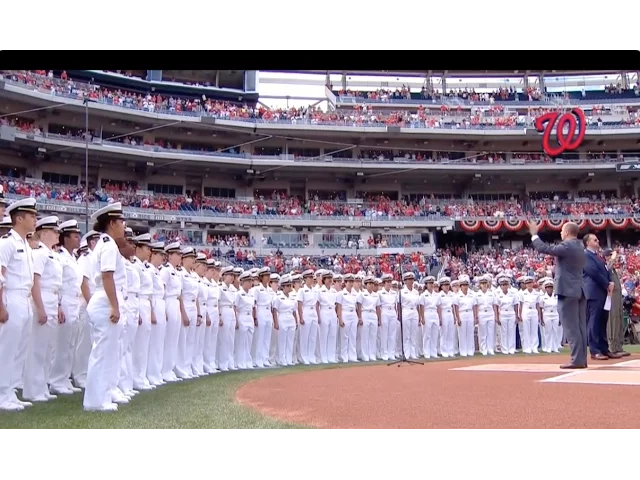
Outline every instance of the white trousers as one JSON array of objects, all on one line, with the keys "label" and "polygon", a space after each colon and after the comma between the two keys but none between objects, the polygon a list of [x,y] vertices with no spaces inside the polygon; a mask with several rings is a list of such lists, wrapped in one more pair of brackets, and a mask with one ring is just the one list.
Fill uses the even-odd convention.
[{"label": "white trousers", "polygon": [[460,312],[461,325],[457,326],[459,345],[459,351],[461,356],[473,356],[475,352],[474,327],[473,312]]},{"label": "white trousers", "polygon": [[376,312],[363,311],[362,314],[363,324],[361,328],[361,346],[363,358],[364,361],[375,361],[377,356],[377,344],[378,318]]},{"label": "white trousers", "polygon": [[424,335],[424,330],[422,324],[418,321],[416,333],[415,343],[415,347],[416,357],[421,357],[424,353],[423,347]]},{"label": "white trousers", "polygon": [[418,340],[418,315],[415,309],[411,309],[411,313],[408,311],[402,311],[402,337],[404,353],[407,359],[417,359],[417,351],[416,347]]},{"label": "white trousers", "polygon": [[192,362],[194,355],[196,333],[197,311],[195,301],[187,299],[183,300],[185,312],[189,321],[189,325],[185,326],[181,319],[180,325],[178,347],[176,366],[174,370],[177,377],[185,379],[193,377]]},{"label": "white trousers", "polygon": [[165,300],[166,308],[166,326],[164,342],[164,347],[162,369],[162,378],[166,381],[173,380],[177,377],[174,372],[177,362],[177,357],[180,329],[182,322],[180,311],[180,305],[177,297],[169,297]]},{"label": "white trousers", "polygon": [[23,387],[23,397],[25,400],[38,401],[46,401],[49,390],[47,383],[47,370],[49,365],[46,361],[47,354],[50,344],[55,341],[55,328],[58,322],[57,315],[48,315],[47,322],[43,325],[39,324],[35,315],[34,315],[24,372]]},{"label": "white trousers", "polygon": [[291,314],[287,315],[278,316],[278,326],[277,335],[273,336],[277,338],[278,345],[277,350],[278,355],[277,362],[280,366],[294,365],[294,361],[293,354],[296,325],[295,320]]},{"label": "white trousers", "polygon": [[203,355],[203,367],[205,372],[214,372],[217,368],[217,347],[219,327],[220,317],[218,307],[208,306],[207,308],[207,312],[211,321],[211,326],[205,328],[204,348]]},{"label": "white trousers", "polygon": [[342,316],[344,327],[340,327],[340,346],[341,360],[344,362],[357,360],[356,342],[357,334],[357,317],[355,312],[343,312]]},{"label": "white trousers", "polygon": [[479,351],[484,355],[491,354],[492,356],[495,352],[495,340],[496,336],[495,329],[496,325],[495,320],[495,314],[492,312],[486,315],[481,314],[479,315],[478,334]]},{"label": "white trousers", "polygon": [[156,324],[151,324],[150,328],[149,343],[149,353],[147,367],[147,379],[153,385],[159,385],[163,382],[162,373],[165,339],[165,332],[167,328],[167,316],[165,300],[161,297],[157,296],[152,296],[151,305],[155,314]]},{"label": "white trousers", "polygon": [[311,309],[305,308],[303,310],[303,315],[304,325],[301,324],[299,329],[300,353],[303,363],[315,363],[315,350],[318,333],[318,317],[315,308]]},{"label": "white trousers", "polygon": [[396,350],[398,324],[399,324],[395,308],[391,307],[383,307],[381,313],[380,342],[380,352],[382,360],[386,360],[395,358]]},{"label": "white trousers", "polygon": [[88,316],[86,310],[86,305],[83,301],[80,308],[78,321],[75,325],[74,334],[74,339],[73,343],[75,346],[74,359],[72,369],[72,375],[77,387],[86,385],[86,378],[88,365],[88,361],[91,349],[90,327],[88,324]]},{"label": "white trousers", "polygon": [[322,363],[336,363],[336,349],[337,343],[336,338],[338,330],[337,316],[334,308],[325,308],[321,307],[320,312],[321,318],[320,318],[318,342],[319,344],[319,358]]},{"label": "white trousers", "polygon": [[500,315],[501,353],[506,354],[515,354],[516,348],[516,317],[515,312],[512,311],[508,313],[501,312]]},{"label": "white trousers", "polygon": [[558,352],[559,348],[558,330],[560,329],[559,322],[559,315],[553,315],[545,314],[543,318],[544,319],[543,336],[544,337],[543,350],[548,353],[554,352]]},{"label": "white trousers", "polygon": [[138,327],[136,333],[132,348],[133,388],[140,388],[144,386],[148,386],[150,383],[147,378],[147,374],[149,355],[149,351],[151,331],[151,302],[149,298],[142,297],[139,301],[139,316],[142,322]]},{"label": "white trousers", "polygon": [[254,330],[252,345],[252,357],[254,365],[258,367],[262,367],[269,362],[269,350],[271,343],[271,337],[273,329],[273,318],[270,306],[256,306],[258,326]]},{"label": "white trousers", "polygon": [[118,387],[122,392],[133,391],[133,354],[132,350],[135,340],[137,332],[139,319],[139,300],[137,296],[129,295],[126,304],[127,319],[123,334],[120,341],[121,357],[121,365],[120,374],[118,382]]},{"label": "white trousers", "polygon": [[[275,365],[278,361],[278,332],[276,329],[272,329],[271,336],[271,342],[269,348],[269,361],[271,365]],[[295,332],[294,335],[295,338]]]},{"label": "white trousers", "polygon": [[238,312],[239,318],[239,328],[235,330],[234,352],[235,366],[240,369],[246,369],[252,367],[253,362],[251,356],[251,347],[255,326],[253,320],[252,312]]},{"label": "white trousers", "polygon": [[69,296],[63,295],[61,298],[61,308],[65,316],[65,322],[61,324],[55,321],[55,337],[53,351],[54,352],[49,377],[49,381],[50,385],[53,390],[62,390],[71,388],[72,386],[70,379],[74,361],[76,331],[79,320],[80,306],[81,299],[76,296]]},{"label": "white trousers", "polygon": [[206,333],[207,328],[206,325],[207,311],[206,306],[201,306],[201,313],[202,317],[200,326],[196,330],[196,336],[192,366],[194,373],[200,376],[204,374],[204,352]]},{"label": "white trousers", "polygon": [[522,330],[522,335],[521,339],[523,352],[527,353],[538,352],[538,331],[539,319],[537,309],[523,307],[522,314],[523,325]]},{"label": "white trousers", "polygon": [[425,316],[425,324],[423,327],[423,354],[425,358],[437,358],[438,343],[440,334],[439,318],[437,312],[429,312],[425,311],[424,318]]},{"label": "white trousers", "polygon": [[[11,389],[19,389],[23,388],[23,379],[29,341],[32,328],[32,318],[29,319],[21,331],[20,337],[18,341],[17,350],[14,360],[14,364],[11,376]],[[53,341],[51,342],[47,358],[46,378],[48,379],[52,356]],[[29,293],[27,295],[29,299],[31,316],[35,314],[35,306]],[[14,393],[13,396],[17,398]]]},{"label": "white trousers", "polygon": [[217,351],[218,355],[218,363],[219,367],[222,371],[226,371],[235,366],[234,357],[235,330],[236,320],[235,313],[232,307],[221,306],[220,308],[223,324],[223,326],[219,328],[218,337],[218,347]]},{"label": "white trousers", "polygon": [[441,344],[440,348],[442,356],[446,358],[454,356],[455,349],[454,346],[454,333],[456,330],[456,326],[453,314],[450,310],[443,310],[441,314],[442,316],[441,339]]},{"label": "white trousers", "polygon": [[118,293],[118,300],[120,307],[120,319],[118,323],[112,323],[110,319],[111,308],[104,290],[97,290],[92,297],[87,307],[88,319],[91,331],[92,348],[89,358],[86,386],[83,401],[84,408],[103,408],[111,405],[111,390],[116,382],[121,363],[119,343],[120,335],[126,320],[126,313],[123,307],[125,299]]},{"label": "white trousers", "polygon": [[10,290],[5,288],[3,301],[8,314],[7,322],[0,324],[0,408],[12,402],[15,397],[13,390],[13,383],[18,372],[21,379],[23,368],[17,356],[20,345],[26,336],[28,342],[33,319],[33,311],[29,291]]}]

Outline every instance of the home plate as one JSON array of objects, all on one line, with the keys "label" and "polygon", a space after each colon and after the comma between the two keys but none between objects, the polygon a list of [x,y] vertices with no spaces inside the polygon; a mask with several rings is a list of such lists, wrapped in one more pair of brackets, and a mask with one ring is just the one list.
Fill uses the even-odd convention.
[{"label": "home plate", "polygon": [[524,372],[535,373],[560,372],[562,371],[557,364],[485,364],[481,365],[477,365],[452,369],[452,370],[465,371],[476,371],[499,372]]}]

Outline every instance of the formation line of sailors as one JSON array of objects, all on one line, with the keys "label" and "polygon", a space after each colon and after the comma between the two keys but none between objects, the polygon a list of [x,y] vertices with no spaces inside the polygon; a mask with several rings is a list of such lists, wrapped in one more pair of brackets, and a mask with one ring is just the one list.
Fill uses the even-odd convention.
[{"label": "formation line of sailors", "polygon": [[84,389],[83,408],[92,411],[115,411],[141,391],[221,371],[295,365],[399,359],[403,351],[408,359],[475,355],[476,328],[479,352],[493,356],[498,342],[503,354],[514,354],[517,324],[525,353],[538,353],[538,325],[543,327],[542,348],[546,352],[557,351],[562,338],[552,280],[546,279],[542,292],[532,288],[533,278],[520,278],[521,290],[512,287],[510,278],[479,277],[477,291],[471,290],[468,276],[455,279],[426,277],[420,285],[411,273],[404,273],[402,286],[390,276],[338,275],[326,270],[308,270],[299,274],[273,275],[267,267],[245,271],[221,263],[175,243],[152,242],[150,234],[135,235],[125,226],[121,203],[114,203],[93,213],[94,229],[82,237],[75,219],[62,223],[53,215],[38,220],[35,199],[23,199],[8,206],[5,221],[12,226],[0,241],[1,292],[3,301],[0,307],[0,410],[20,411],[36,402],[46,402]]}]

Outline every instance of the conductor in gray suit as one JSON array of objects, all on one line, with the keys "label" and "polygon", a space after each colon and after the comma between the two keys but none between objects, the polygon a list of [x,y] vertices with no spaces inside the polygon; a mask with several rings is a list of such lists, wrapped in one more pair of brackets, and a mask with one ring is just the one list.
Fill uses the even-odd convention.
[{"label": "conductor in gray suit", "polygon": [[562,243],[555,245],[548,245],[537,236],[538,229],[536,221],[530,221],[528,225],[532,240],[533,247],[539,252],[556,257],[555,278],[555,288],[558,298],[558,307],[559,319],[571,349],[571,363],[563,365],[559,368],[568,369],[581,369],[587,367],[587,343],[586,300],[583,285],[583,268],[585,264],[586,258],[582,242],[577,238],[579,230],[578,225],[572,222],[568,222],[563,225],[561,232]]}]

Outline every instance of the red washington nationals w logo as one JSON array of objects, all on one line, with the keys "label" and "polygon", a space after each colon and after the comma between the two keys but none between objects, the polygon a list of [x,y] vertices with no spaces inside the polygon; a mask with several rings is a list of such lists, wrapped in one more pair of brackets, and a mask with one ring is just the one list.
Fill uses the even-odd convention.
[{"label": "red washington nationals w logo", "polygon": [[[585,115],[581,109],[575,108],[568,113],[549,112],[537,118],[535,124],[537,131],[543,133],[542,144],[544,152],[549,156],[554,158],[560,155],[566,151],[574,151],[581,145],[584,139],[586,131],[586,126]],[[550,145],[550,135],[554,127],[556,127],[556,136],[558,147]],[[564,128],[568,124],[567,133],[565,137]]]}]

